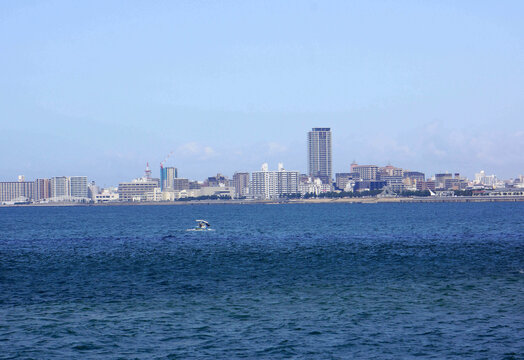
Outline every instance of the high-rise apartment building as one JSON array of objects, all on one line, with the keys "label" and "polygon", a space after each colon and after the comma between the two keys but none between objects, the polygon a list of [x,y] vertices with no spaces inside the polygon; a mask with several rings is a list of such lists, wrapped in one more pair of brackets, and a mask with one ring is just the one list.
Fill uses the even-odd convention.
[{"label": "high-rise apartment building", "polygon": [[178,176],[177,168],[175,167],[164,167],[161,163],[160,170],[160,183],[162,191],[167,190],[173,190],[174,188],[174,181]]},{"label": "high-rise apartment building", "polygon": [[85,176],[70,176],[69,179],[70,192],[70,196],[76,198],[87,198],[88,196],[88,188],[87,177]]},{"label": "high-rise apartment building", "polygon": [[240,197],[245,196],[248,194],[249,188],[249,173],[247,172],[238,172],[233,175],[233,181],[235,189],[235,193],[236,197]]},{"label": "high-rise apartment building", "polygon": [[36,179],[34,185],[34,200],[37,201],[50,198],[51,196],[51,183],[50,179]]},{"label": "high-rise apartment building", "polygon": [[[16,200],[30,200],[33,198],[34,182],[24,181],[15,181],[13,182],[0,182],[0,203],[5,202]],[[20,180],[26,180],[21,178]]]},{"label": "high-rise apartment building", "polygon": [[332,179],[332,137],[330,128],[313,128],[312,131],[308,132],[308,176],[321,178],[323,182],[331,183]]},{"label": "high-rise apartment building", "polygon": [[278,198],[286,194],[295,194],[299,192],[298,186],[299,182],[299,171],[286,171],[280,163],[278,171],[269,171],[267,164],[263,164],[261,171],[252,172],[252,178],[250,190],[254,198],[261,199],[271,199]]},{"label": "high-rise apartment building", "polygon": [[55,177],[51,178],[50,182],[51,192],[51,197],[56,199],[57,198],[63,198],[70,197],[70,193],[69,178],[64,176],[60,176],[62,177]]}]

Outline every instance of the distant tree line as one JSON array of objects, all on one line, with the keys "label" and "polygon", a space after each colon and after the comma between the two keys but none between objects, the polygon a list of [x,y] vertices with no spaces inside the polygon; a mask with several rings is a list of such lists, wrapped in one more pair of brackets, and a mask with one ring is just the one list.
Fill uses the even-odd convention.
[{"label": "distant tree line", "polygon": [[[380,194],[383,190],[366,190],[359,192],[349,192],[345,191],[337,192],[328,192],[317,194],[309,193],[302,195],[300,193],[284,194],[280,198],[287,199],[300,199],[323,198],[352,198],[371,197],[375,197]],[[232,200],[231,196],[227,195],[208,195],[204,196],[181,198],[175,201],[190,201],[213,200]],[[410,191],[406,190],[397,195],[404,197],[427,197],[431,195],[430,190],[424,190]],[[472,190],[454,190],[454,196],[472,196]],[[243,196],[236,199],[244,199],[247,197]]]},{"label": "distant tree line", "polygon": [[221,195],[223,196],[215,195],[203,195],[205,196],[191,197],[182,198],[175,200],[178,201],[185,201],[212,200],[230,200],[232,199],[231,196],[227,195]]},{"label": "distant tree line", "polygon": [[[283,198],[290,199],[296,199],[327,198],[352,198],[371,197],[375,197],[380,194],[383,190],[367,190],[359,192],[348,192],[344,191],[338,192],[328,192],[317,194],[312,193],[308,193],[302,196],[300,193],[292,194],[286,194],[282,195]],[[418,190],[416,191],[404,191],[398,196],[409,197],[414,196],[423,197],[427,197],[431,195],[430,190]]]},{"label": "distant tree line", "polygon": [[407,197],[415,196],[420,197],[427,197],[431,195],[430,191],[428,190],[420,190],[412,191],[406,190],[402,192],[401,191],[400,196]]},{"label": "distant tree line", "polygon": [[367,191],[368,190],[360,192],[348,192],[344,191],[340,192],[326,192],[318,194],[310,193],[306,193],[303,197],[300,193],[290,194],[283,194],[282,197],[288,199],[299,199],[304,198],[302,199],[319,198],[355,198],[375,196],[381,193],[383,190],[377,190]]},{"label": "distant tree line", "polygon": [[455,190],[454,193],[455,196],[472,196],[473,192],[473,190]]}]

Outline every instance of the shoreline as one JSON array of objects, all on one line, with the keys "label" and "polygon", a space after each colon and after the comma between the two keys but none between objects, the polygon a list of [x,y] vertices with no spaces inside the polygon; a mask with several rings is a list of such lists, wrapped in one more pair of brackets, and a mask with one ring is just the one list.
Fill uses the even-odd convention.
[{"label": "shoreline", "polygon": [[151,202],[117,202],[93,204],[79,203],[53,203],[31,204],[0,205],[0,208],[21,207],[96,207],[119,206],[172,206],[195,205],[253,205],[262,204],[271,205],[294,204],[367,204],[390,203],[454,203],[507,202],[524,202],[524,196],[486,197],[471,196],[467,197],[403,197],[381,198],[373,197],[351,198],[292,199],[287,200],[206,200]]}]

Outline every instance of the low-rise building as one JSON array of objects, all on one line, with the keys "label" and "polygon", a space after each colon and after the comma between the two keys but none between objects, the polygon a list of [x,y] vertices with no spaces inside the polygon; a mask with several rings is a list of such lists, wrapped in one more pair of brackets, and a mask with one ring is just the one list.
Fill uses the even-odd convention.
[{"label": "low-rise building", "polygon": [[453,177],[454,176],[450,173],[437,173],[439,174],[435,174],[435,185],[437,190],[446,190],[446,180],[452,179]]},{"label": "low-rise building", "polygon": [[336,173],[335,176],[336,180],[335,185],[336,183],[336,188],[340,190],[345,190],[349,182],[359,180],[361,175],[357,172],[351,172],[349,173]]},{"label": "low-rise building", "polygon": [[378,166],[374,165],[362,165],[352,164],[351,167],[351,172],[355,172],[359,174],[359,178],[362,180],[377,180]]},{"label": "low-rise building", "polygon": [[306,183],[300,183],[299,186],[299,191],[302,196],[309,194],[319,195],[319,194],[333,191],[332,186],[328,184],[323,183],[321,179],[317,178],[310,178],[310,180]]},{"label": "low-rise building", "polygon": [[418,181],[416,184],[416,190],[421,191],[429,190],[432,191],[436,191],[436,186],[435,181],[431,180],[427,180],[429,181]]},{"label": "low-rise building", "polygon": [[159,179],[149,179],[145,177],[128,182],[119,183],[118,190],[119,201],[147,201],[147,192],[153,192],[155,188],[160,188]]},{"label": "low-rise building", "polygon": [[119,194],[116,192],[112,191],[109,189],[105,189],[100,192],[95,194],[94,195],[94,202],[97,203],[103,203],[114,202],[119,200]]},{"label": "low-rise building", "polygon": [[386,188],[387,184],[386,181],[378,180],[359,180],[361,181],[356,181],[354,185],[354,191],[363,191],[370,190],[368,191],[382,190],[385,186]]},{"label": "low-rise building", "polygon": [[396,193],[400,193],[404,191],[405,187],[403,183],[403,179],[402,175],[382,175],[379,180],[385,181],[387,186],[391,189],[390,190]]},{"label": "low-rise building", "polygon": [[189,179],[185,178],[177,178],[173,179],[173,190],[178,191],[185,190],[189,190],[190,188],[190,184]]}]

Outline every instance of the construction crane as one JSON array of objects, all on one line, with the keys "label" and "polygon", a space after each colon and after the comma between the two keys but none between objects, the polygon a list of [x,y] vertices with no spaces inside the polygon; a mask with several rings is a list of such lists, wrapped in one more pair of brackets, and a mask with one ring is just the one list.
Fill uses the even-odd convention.
[{"label": "construction crane", "polygon": [[161,168],[163,168],[163,166],[171,156],[174,152],[175,151],[171,151],[166,157],[160,164]]}]

